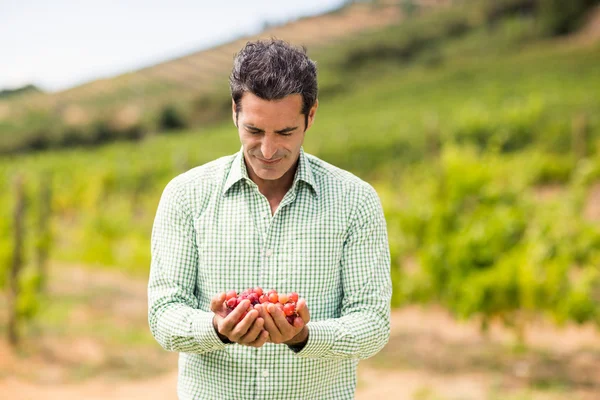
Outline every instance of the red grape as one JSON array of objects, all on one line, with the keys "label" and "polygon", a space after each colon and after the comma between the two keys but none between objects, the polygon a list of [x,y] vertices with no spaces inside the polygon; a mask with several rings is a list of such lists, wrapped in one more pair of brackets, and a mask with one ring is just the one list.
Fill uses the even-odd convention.
[{"label": "red grape", "polygon": [[295,304],[291,303],[288,303],[283,306],[283,308],[284,314],[288,317],[293,315],[294,313],[295,315]]},{"label": "red grape", "polygon": [[255,293],[250,293],[252,294],[248,295],[248,300],[250,300],[251,304],[257,304],[259,301],[259,296]]},{"label": "red grape", "polygon": [[226,292],[226,299],[225,303],[230,313],[235,308],[244,300],[249,300],[249,305],[247,309],[240,318],[240,322],[252,309],[256,309],[259,304],[272,303],[284,313],[287,321],[292,325],[297,315],[296,308],[296,304],[299,298],[299,294],[295,292],[279,294],[276,290],[270,290],[266,292],[259,286],[247,289],[238,294],[235,290],[230,290]]},{"label": "red grape", "polygon": [[227,300],[227,307],[231,309],[233,309],[237,306],[238,302],[236,297],[234,297]]},{"label": "red grape", "polygon": [[229,299],[233,298],[237,297],[237,292],[235,290],[231,290],[226,293],[226,300],[231,300]]},{"label": "red grape", "polygon": [[289,295],[287,294],[280,294],[279,297],[279,302],[283,304],[287,303],[289,299]]},{"label": "red grape", "polygon": [[278,296],[277,292],[271,292],[268,296],[269,301],[272,303],[277,303],[278,301]]}]

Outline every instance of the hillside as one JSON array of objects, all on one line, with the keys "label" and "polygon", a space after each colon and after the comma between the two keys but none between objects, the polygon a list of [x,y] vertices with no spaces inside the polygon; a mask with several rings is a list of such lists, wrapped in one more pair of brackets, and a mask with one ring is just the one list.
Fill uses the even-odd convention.
[{"label": "hillside", "polygon": [[299,45],[304,45],[312,49],[325,45],[355,33],[383,26],[397,21],[400,15],[398,6],[392,5],[375,6],[367,4],[353,4],[327,14],[304,18],[279,26],[269,28],[257,35],[243,38],[206,50],[201,51],[111,78],[98,80],[57,93],[40,93],[21,97],[12,101],[0,101],[1,119],[5,121],[19,120],[34,110],[44,110],[69,125],[84,125],[91,122],[104,110],[117,111],[140,118],[157,107],[173,101],[184,102],[202,95],[226,88],[226,82],[234,54],[250,39],[277,37]]}]

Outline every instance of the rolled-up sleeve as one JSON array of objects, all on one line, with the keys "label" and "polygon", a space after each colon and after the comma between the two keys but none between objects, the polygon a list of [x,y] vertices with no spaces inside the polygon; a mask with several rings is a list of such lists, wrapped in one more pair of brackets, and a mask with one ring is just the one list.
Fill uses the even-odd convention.
[{"label": "rolled-up sleeve", "polygon": [[151,264],[148,288],[148,316],[151,333],[160,345],[166,350],[191,353],[203,353],[224,348],[225,344],[220,340],[215,331],[212,322],[214,314],[208,310],[198,310],[198,301],[195,294],[198,258],[193,221],[193,215],[186,203],[185,189],[179,186],[176,178],[167,185],[161,197],[153,226],[151,242]]},{"label": "rolled-up sleeve", "polygon": [[341,262],[343,293],[341,316],[337,318],[308,322],[309,335],[307,343],[302,350],[295,354],[299,357],[326,359],[363,359],[373,356],[383,348],[389,339],[390,331],[390,305],[392,290],[390,271],[390,257],[385,218],[378,195],[371,186],[367,186],[351,214],[348,232],[344,245]]}]

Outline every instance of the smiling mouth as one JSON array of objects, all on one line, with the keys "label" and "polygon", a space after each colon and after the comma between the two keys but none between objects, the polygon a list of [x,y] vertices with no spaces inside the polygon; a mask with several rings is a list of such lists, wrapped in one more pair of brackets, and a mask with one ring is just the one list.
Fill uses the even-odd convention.
[{"label": "smiling mouth", "polygon": [[272,165],[277,163],[283,159],[279,158],[281,159],[271,160],[270,161],[262,159],[257,157],[257,159],[263,163],[268,165]]}]

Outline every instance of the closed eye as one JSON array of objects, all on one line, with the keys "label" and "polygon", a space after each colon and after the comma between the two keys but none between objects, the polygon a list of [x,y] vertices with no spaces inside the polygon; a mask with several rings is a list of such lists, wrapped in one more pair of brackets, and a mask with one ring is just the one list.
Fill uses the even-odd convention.
[{"label": "closed eye", "polygon": [[[298,129],[297,125],[296,127],[288,127],[280,130],[276,130],[275,133],[282,136],[290,136]],[[253,135],[260,134],[264,133],[264,131],[260,129],[258,129],[250,125],[245,125],[245,130],[249,133]]]},{"label": "closed eye", "polygon": [[276,131],[274,132],[276,133],[283,136],[289,136],[299,127],[289,127],[284,129]]}]

